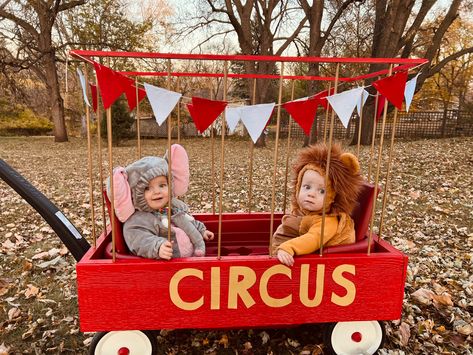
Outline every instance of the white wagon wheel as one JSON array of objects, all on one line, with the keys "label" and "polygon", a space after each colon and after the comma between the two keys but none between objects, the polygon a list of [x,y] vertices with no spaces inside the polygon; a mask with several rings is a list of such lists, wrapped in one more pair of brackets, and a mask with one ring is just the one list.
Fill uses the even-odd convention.
[{"label": "white wagon wheel", "polygon": [[151,355],[156,354],[157,346],[156,337],[153,332],[133,330],[134,331],[121,331],[99,332],[94,335],[90,348],[89,355],[132,355],[136,354],[143,355]]},{"label": "white wagon wheel", "polygon": [[324,342],[329,351],[330,352],[336,354],[375,354],[384,342],[385,334],[384,323],[375,320],[373,321],[362,321],[340,322],[329,325],[326,330]]}]

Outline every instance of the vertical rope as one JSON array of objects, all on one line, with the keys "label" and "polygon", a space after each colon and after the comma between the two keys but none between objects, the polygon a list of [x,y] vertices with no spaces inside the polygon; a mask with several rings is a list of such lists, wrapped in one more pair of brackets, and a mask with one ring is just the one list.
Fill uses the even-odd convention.
[{"label": "vertical rope", "polygon": [[[287,148],[286,154],[285,173],[284,189],[283,204],[283,213],[286,213],[287,197],[287,192],[288,174],[289,162],[291,143],[291,142],[292,120],[290,115],[288,115],[288,127]],[[295,83],[294,79],[292,82],[291,91],[291,101],[294,100]]]},{"label": "vertical rope", "polygon": [[97,120],[96,118],[97,124],[97,143],[99,171],[101,204],[102,212],[103,231],[106,231],[107,224],[105,210],[105,204],[103,192],[104,188],[103,166],[102,147],[101,126],[102,118],[100,108],[100,95],[97,76],[96,78],[97,96],[97,109],[96,114]]},{"label": "vertical rope", "polygon": [[[254,152],[254,144],[251,138],[251,136],[249,141],[250,145],[250,149],[249,156],[250,154],[249,169],[249,185],[248,206],[248,213],[251,213],[252,209],[252,201],[253,179],[253,174]],[[256,103],[256,79],[257,78],[253,79],[253,85],[252,104],[255,105]]]},{"label": "vertical rope", "polygon": [[[177,141],[179,145],[180,143],[181,138],[180,135],[180,126],[181,128],[180,117],[181,113],[180,108],[180,102],[177,106]],[[176,90],[178,92],[180,92],[180,77],[177,77]]]},{"label": "vertical rope", "polygon": [[137,151],[138,161],[141,157],[141,141],[140,120],[140,109],[139,94],[138,77],[135,77],[136,97],[136,103],[137,101],[136,110],[136,120],[137,140]]},{"label": "vertical rope", "polygon": [[[214,126],[215,128],[214,122],[212,122],[211,127],[210,140],[211,138],[211,182],[212,204],[212,214],[216,214],[216,199],[215,178],[215,147]],[[213,91],[212,90],[212,81],[210,78],[210,100],[214,99]]]},{"label": "vertical rope", "polygon": [[[167,119],[167,128],[168,126],[167,133],[168,137],[167,138],[167,147],[168,155],[167,153],[168,165],[168,223],[168,241],[171,241],[171,218],[172,210],[171,212],[172,206],[172,189],[171,182],[172,184],[171,169],[172,164],[171,149],[171,145],[172,123],[171,118],[172,114],[170,113]],[[167,89],[170,90],[171,86],[171,61],[169,58],[167,61]]]},{"label": "vertical rope", "polygon": [[[88,158],[88,164],[89,186],[89,197],[91,212],[91,226],[92,230],[93,246],[96,247],[96,239],[95,216],[95,206],[94,202],[93,189],[94,183],[92,169],[92,152],[91,135],[90,114],[90,110],[89,105],[86,104],[86,120],[87,136]],[[88,95],[88,73],[86,65],[84,74],[86,86],[85,90],[85,94]]]},{"label": "vertical rope", "polygon": [[[221,257],[221,252],[222,216],[223,210],[222,205],[224,186],[224,153],[225,131],[225,112],[223,112],[223,116],[221,118],[221,149],[220,180],[219,206],[218,238],[218,254],[217,256],[219,260]],[[228,63],[226,60],[224,63],[224,80],[223,97],[223,101],[227,101],[228,79]]]},{"label": "vertical rope", "polygon": [[[330,108],[330,104],[329,106],[327,101],[327,108],[325,114],[324,128],[323,143],[326,144],[326,136],[327,132],[328,118]],[[329,82],[328,95],[326,96],[330,96],[331,84],[331,82]]]},{"label": "vertical rope", "polygon": [[270,233],[269,254],[271,258],[273,255],[272,247],[273,241],[274,217],[275,201],[275,190],[276,180],[277,166],[278,154],[279,134],[280,124],[281,108],[283,88],[284,62],[281,62],[279,85],[278,105],[277,112],[277,119],[276,134],[275,143],[274,162],[273,167],[272,190],[271,206],[270,229]]},{"label": "vertical rope", "polygon": [[116,260],[116,225],[115,221],[114,198],[113,166],[112,145],[112,115],[111,108],[108,108],[106,112],[107,116],[107,130],[109,161],[110,188],[111,195],[110,199],[111,207],[111,213],[112,237],[112,259],[114,263]]},{"label": "vertical rope", "polygon": [[[335,114],[334,110],[331,110],[331,118],[329,134],[328,152],[325,176],[325,186],[328,186],[331,155],[332,142],[333,138],[334,118]],[[321,257],[323,254],[323,245],[324,238],[325,220],[326,210],[325,206],[327,194],[324,194],[323,204],[322,211],[322,215],[320,248],[319,252]],[[337,90],[339,75],[339,70],[341,64],[337,63],[336,70],[334,86],[334,94],[337,94]],[[327,111],[329,107],[329,103],[327,101]]]},{"label": "vertical rope", "polygon": [[[361,96],[360,107],[359,123],[358,130],[357,150],[356,157],[359,158],[361,141],[362,122],[363,118],[363,104],[364,96],[365,92],[363,91]],[[364,81],[362,85],[364,86]]]},{"label": "vertical rope", "polygon": [[375,143],[377,126],[377,113],[379,97],[379,93],[377,91],[375,99],[375,105],[374,113],[372,139],[370,151],[369,166],[367,179],[368,183],[369,183],[371,179],[372,167],[374,151],[374,147]]},{"label": "vertical rope", "polygon": [[389,157],[385,182],[384,193],[383,195],[381,216],[380,221],[378,234],[381,238],[384,219],[385,212],[387,201],[387,197],[389,189],[390,175],[391,168],[392,164],[394,145],[396,126],[397,122],[398,110],[396,106],[394,113],[391,136],[390,148],[389,153]]},{"label": "vertical rope", "polygon": [[[370,225],[368,241],[368,247],[367,254],[370,255],[371,251],[371,245],[374,221],[376,206],[377,196],[378,192],[379,176],[381,165],[382,153],[383,147],[385,126],[387,113],[388,103],[387,98],[384,103],[384,107],[382,123],[381,134],[378,150],[378,156],[374,186],[373,205],[372,213],[371,214]],[[390,63],[388,76],[391,76],[393,67]]]},{"label": "vertical rope", "polygon": [[[65,94],[64,103],[64,107],[68,108],[68,94],[69,90],[68,89],[68,72],[69,62],[68,58],[69,56],[70,55],[66,54],[66,58],[65,73]],[[85,79],[86,85],[88,85],[88,81],[86,80]],[[87,89],[86,90],[87,92]]]}]

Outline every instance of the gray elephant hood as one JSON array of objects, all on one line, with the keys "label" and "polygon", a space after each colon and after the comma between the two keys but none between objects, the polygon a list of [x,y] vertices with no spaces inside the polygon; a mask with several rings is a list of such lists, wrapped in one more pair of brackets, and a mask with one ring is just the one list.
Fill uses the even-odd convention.
[{"label": "gray elephant hood", "polygon": [[147,156],[127,166],[125,170],[128,176],[128,181],[131,191],[133,204],[136,210],[147,212],[154,212],[148,205],[144,197],[144,192],[153,178],[160,176],[168,176],[168,162],[164,159],[159,157]]}]

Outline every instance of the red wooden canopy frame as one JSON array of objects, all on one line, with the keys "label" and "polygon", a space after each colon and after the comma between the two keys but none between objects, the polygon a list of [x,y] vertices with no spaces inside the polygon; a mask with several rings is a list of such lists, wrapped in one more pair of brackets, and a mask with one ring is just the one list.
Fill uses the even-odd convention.
[{"label": "red wooden canopy frame", "polygon": [[[146,58],[159,59],[200,60],[233,61],[258,61],[281,62],[324,63],[394,64],[399,64],[391,71],[407,70],[428,63],[428,59],[418,58],[367,58],[325,57],[303,57],[281,56],[234,55],[198,54],[161,53],[141,52],[101,51],[79,50],[71,50],[70,55],[86,62],[93,63],[92,57],[105,58],[117,57],[126,58],[134,58],[141,59]],[[199,77],[223,77],[223,73],[161,72],[146,72],[128,71],[119,73],[131,76],[169,76],[182,77],[186,76]],[[339,77],[337,81],[350,82],[359,81],[385,75],[389,73],[388,68],[367,74],[353,77]],[[233,74],[229,73],[228,78],[270,79],[279,79],[281,75],[261,74]],[[290,75],[282,75],[283,79],[311,80],[328,81],[335,81],[335,77],[329,76],[312,76]]]}]

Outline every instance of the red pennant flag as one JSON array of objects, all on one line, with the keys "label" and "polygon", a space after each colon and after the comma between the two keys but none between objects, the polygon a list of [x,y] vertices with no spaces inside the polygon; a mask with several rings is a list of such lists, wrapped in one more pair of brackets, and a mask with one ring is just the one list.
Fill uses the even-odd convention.
[{"label": "red pennant flag", "polygon": [[93,107],[94,112],[97,112],[97,93],[97,89],[96,85],[91,84],[89,83],[90,88],[92,97]]},{"label": "red pennant flag", "polygon": [[384,108],[386,101],[386,97],[379,95],[378,100],[376,111],[376,120],[377,122],[382,114],[383,114]]},{"label": "red pennant flag", "polygon": [[311,97],[318,100],[320,105],[326,110],[328,106],[328,102],[326,98],[326,97],[334,94],[335,88],[331,88],[329,92],[329,90],[325,90],[318,93]]},{"label": "red pennant flag", "polygon": [[[121,85],[124,90],[127,100],[130,113],[137,105],[137,100],[136,87],[132,79],[120,74],[116,73],[116,74],[120,81]],[[146,96],[146,92],[144,89],[138,88],[138,103],[142,101]]]},{"label": "red pennant flag", "polygon": [[320,100],[314,97],[304,100],[300,100],[288,102],[282,105],[284,108],[299,125],[303,130],[308,137],[310,134],[310,130],[316,115],[317,108],[320,103]]},{"label": "red pennant flag", "polygon": [[372,83],[378,92],[387,98],[387,100],[400,110],[404,99],[405,88],[408,76],[407,72],[403,71],[404,72],[399,72],[394,75],[376,81]]},{"label": "red pennant flag", "polygon": [[103,103],[104,109],[108,109],[121,95],[125,91],[121,84],[121,81],[116,72],[109,68],[98,63],[94,62],[94,66],[96,73],[99,87]]},{"label": "red pennant flag", "polygon": [[227,102],[221,101],[212,100],[196,97],[192,97],[192,103],[187,105],[190,114],[199,132],[202,133],[208,128],[223,111],[227,105]]}]

